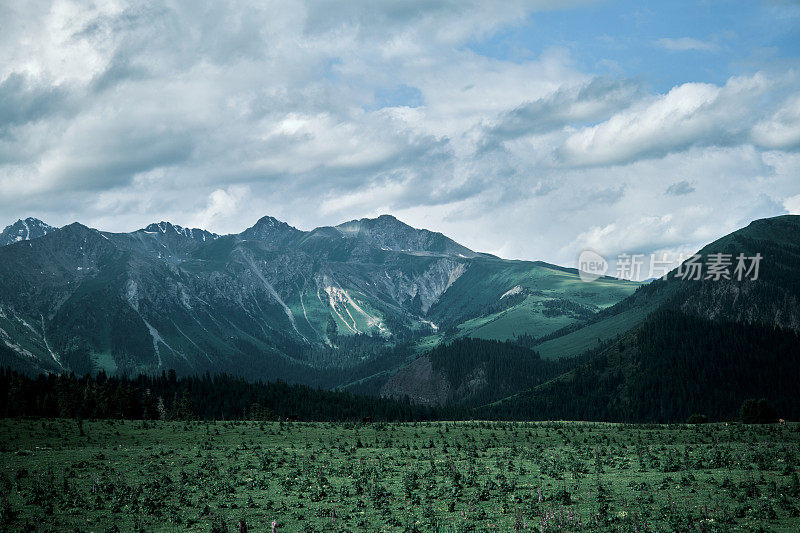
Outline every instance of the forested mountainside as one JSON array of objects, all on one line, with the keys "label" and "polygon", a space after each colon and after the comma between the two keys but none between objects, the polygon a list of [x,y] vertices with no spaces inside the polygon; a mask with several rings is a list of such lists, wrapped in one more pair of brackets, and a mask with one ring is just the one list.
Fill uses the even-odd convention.
[{"label": "forested mountainside", "polygon": [[733,322],[715,322],[676,311],[660,311],[601,351],[589,361],[549,382],[485,407],[482,413],[493,418],[602,420],[626,422],[685,422],[692,413],[704,414],[714,421],[737,419],[741,404],[748,398],[767,398],[782,418],[797,420],[800,415],[800,397],[797,393],[800,380],[800,337],[796,332],[759,324],[745,324]]}]

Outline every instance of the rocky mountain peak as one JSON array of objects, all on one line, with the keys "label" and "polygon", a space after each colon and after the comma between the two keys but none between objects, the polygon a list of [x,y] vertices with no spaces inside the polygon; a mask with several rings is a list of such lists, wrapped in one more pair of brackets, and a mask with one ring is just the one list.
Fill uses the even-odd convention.
[{"label": "rocky mountain peak", "polygon": [[35,239],[43,236],[57,229],[36,218],[28,217],[29,218],[19,220],[12,224],[7,226],[0,235],[0,246],[11,244],[17,242]]},{"label": "rocky mountain peak", "polygon": [[426,253],[467,257],[474,257],[476,253],[442,234],[424,229],[417,229],[403,222],[391,215],[383,214],[376,218],[364,218],[343,223],[335,227],[346,237],[362,239],[370,244],[388,250],[419,253]]},{"label": "rocky mountain peak", "polygon": [[140,231],[149,234],[161,234],[167,236],[178,236],[203,241],[217,239],[218,235],[203,229],[191,228],[185,228],[179,225],[173,224],[167,221],[163,221],[156,223],[152,223]]},{"label": "rocky mountain peak", "polygon": [[257,221],[254,225],[240,234],[241,238],[251,240],[259,240],[274,244],[279,244],[284,242],[303,233],[303,232],[292,226],[271,216],[264,216]]}]

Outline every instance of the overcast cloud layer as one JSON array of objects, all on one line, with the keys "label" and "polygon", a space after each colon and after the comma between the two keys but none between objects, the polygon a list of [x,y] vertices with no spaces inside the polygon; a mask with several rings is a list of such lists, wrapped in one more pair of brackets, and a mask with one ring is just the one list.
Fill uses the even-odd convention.
[{"label": "overcast cloud layer", "polygon": [[[555,1],[488,3],[407,1],[175,2],[3,2],[0,12],[0,226],[31,215],[57,226],[76,220],[97,228],[128,232],[160,219],[222,233],[239,232],[267,213],[302,229],[388,212],[413,225],[441,231],[472,248],[510,258],[537,259],[573,266],[579,251],[587,247],[612,256],[621,252],[690,251],[756,218],[800,212],[800,70],[798,45],[800,10],[794,2],[719,2],[701,9],[721,26],[708,28],[659,12],[661,3],[618,5]],[[677,12],[691,19],[692,8]]]}]

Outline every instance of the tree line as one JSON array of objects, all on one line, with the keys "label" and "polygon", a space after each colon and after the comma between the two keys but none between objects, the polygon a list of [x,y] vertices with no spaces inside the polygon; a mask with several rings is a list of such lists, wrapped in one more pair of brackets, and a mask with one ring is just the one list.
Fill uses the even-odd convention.
[{"label": "tree line", "polygon": [[411,404],[407,401],[355,395],[347,392],[318,389],[298,384],[290,384],[280,380],[271,382],[249,382],[245,379],[224,374],[178,377],[173,370],[153,376],[143,374],[133,378],[122,376],[108,376],[102,372],[95,375],[55,374],[41,374],[35,378],[23,375],[6,367],[0,371],[0,398],[6,399],[0,406],[0,417],[46,417],[173,420],[190,419],[264,419],[330,421],[394,421],[431,420],[454,415],[428,407]]}]

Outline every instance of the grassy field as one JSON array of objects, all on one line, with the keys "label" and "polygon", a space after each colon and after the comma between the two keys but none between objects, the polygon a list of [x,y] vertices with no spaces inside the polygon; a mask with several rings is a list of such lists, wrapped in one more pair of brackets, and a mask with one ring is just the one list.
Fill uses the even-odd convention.
[{"label": "grassy field", "polygon": [[37,420],[4,420],[0,422],[0,525],[10,531],[235,531],[236,523],[243,518],[251,531],[270,531],[274,520],[279,531],[800,531],[800,425],[776,426],[705,425],[639,426],[584,423],[502,423],[460,422],[385,424],[242,422],[172,422]]}]

